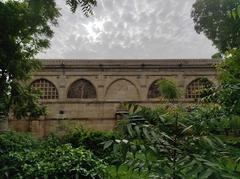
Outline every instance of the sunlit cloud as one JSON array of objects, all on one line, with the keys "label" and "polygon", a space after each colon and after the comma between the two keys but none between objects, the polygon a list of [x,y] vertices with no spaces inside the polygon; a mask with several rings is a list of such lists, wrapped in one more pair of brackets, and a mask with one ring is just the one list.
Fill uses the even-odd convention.
[{"label": "sunlit cloud", "polygon": [[63,1],[57,0],[58,4],[62,9],[62,16],[59,20],[59,26],[54,28],[55,35],[51,42],[51,48],[40,55],[40,58],[74,58],[78,59],[93,58],[97,58],[102,59],[106,58],[117,59],[141,58],[145,59],[160,58],[209,58],[216,50],[212,46],[210,41],[202,35],[198,35],[194,30],[193,23],[190,14],[192,5],[195,0],[144,0],[98,0],[98,6],[94,9],[95,15],[88,18],[84,17],[80,10],[73,15]]}]

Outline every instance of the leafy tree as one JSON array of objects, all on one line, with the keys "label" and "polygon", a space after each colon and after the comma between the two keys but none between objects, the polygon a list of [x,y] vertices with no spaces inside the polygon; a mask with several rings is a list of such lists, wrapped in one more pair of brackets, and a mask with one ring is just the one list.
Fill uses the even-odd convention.
[{"label": "leafy tree", "polygon": [[[57,19],[60,15],[60,11],[56,6],[55,0],[25,0],[21,1],[5,0],[0,0],[0,23],[1,21],[0,30],[0,112],[6,116],[7,116],[11,110],[17,118],[20,118],[29,116],[36,117],[45,114],[45,110],[38,101],[40,95],[37,91],[23,85],[24,81],[28,80],[31,73],[39,69],[42,65],[33,57],[45,48],[48,48],[50,44],[49,41],[53,36],[53,32],[51,28],[52,25],[57,25]],[[87,17],[92,14],[92,8],[97,5],[95,0],[66,0],[66,2],[71,8],[74,13],[79,5],[84,13]]]},{"label": "leafy tree", "polygon": [[[201,113],[198,109],[190,111],[188,111],[184,108],[175,107],[171,107],[159,109],[152,109],[136,105],[128,105],[127,108],[129,109],[130,113],[123,127],[123,139],[105,142],[105,148],[112,146],[116,155],[120,153],[119,161],[114,163],[118,168],[123,163],[129,166],[130,170],[135,170],[144,171],[149,173],[150,178],[237,178],[240,172],[234,169],[238,166],[237,162],[233,167],[226,166],[227,159],[237,159],[237,154],[229,153],[229,148],[220,140],[211,133],[211,131],[215,126],[207,116],[205,112]],[[209,123],[213,127],[209,131]],[[207,113],[211,115],[211,112]]]},{"label": "leafy tree", "polygon": [[218,65],[218,70],[219,76],[218,76],[220,84],[219,88],[216,91],[210,98],[213,97],[215,101],[227,109],[227,111],[231,114],[235,114],[240,115],[240,70],[239,72],[240,66],[240,50],[233,50],[228,53],[228,54],[226,58],[223,62]]},{"label": "leafy tree", "polygon": [[[108,148],[112,146],[114,154],[119,157],[112,164],[116,166],[117,172],[121,165],[128,165],[130,170],[134,170],[143,171],[153,178],[237,178],[239,171],[235,169],[239,166],[237,162],[233,167],[226,166],[227,159],[232,161],[237,160],[238,154],[233,152],[229,153],[229,148],[218,138],[214,135],[221,133],[223,134],[228,126],[229,122],[225,113],[218,105],[198,107],[191,107],[185,108],[174,105],[168,105],[165,107],[158,107],[154,109],[133,104],[125,104],[125,109],[129,110],[129,115],[119,123],[118,129],[122,132],[122,137],[118,140],[110,140],[106,142],[104,148]],[[167,80],[159,84],[159,89],[165,98],[171,102],[171,99],[176,99],[178,95],[176,86],[171,82]]]},{"label": "leafy tree", "polygon": [[234,48],[240,48],[240,18],[231,18],[228,13],[237,8],[240,4],[240,0],[196,0],[196,2],[194,3],[191,15],[195,24],[195,30],[199,33],[203,33],[208,39],[212,40],[213,44],[218,48],[220,52],[224,54],[225,52]]},{"label": "leafy tree", "polygon": [[[1,24],[0,29],[0,82],[0,102],[4,112],[8,114],[11,109],[18,118],[24,117],[29,115],[37,117],[37,116],[45,113],[45,111],[38,102],[38,95],[30,95],[36,91],[26,88],[18,81],[23,81],[27,80],[32,72],[40,68],[40,64],[34,57],[39,51],[49,46],[49,38],[53,37],[53,32],[51,29],[49,24],[57,24],[57,18],[60,14],[54,2],[50,0],[46,1],[25,1],[21,2],[17,1],[12,1],[0,2],[0,20]],[[31,100],[31,105],[28,104]]]}]

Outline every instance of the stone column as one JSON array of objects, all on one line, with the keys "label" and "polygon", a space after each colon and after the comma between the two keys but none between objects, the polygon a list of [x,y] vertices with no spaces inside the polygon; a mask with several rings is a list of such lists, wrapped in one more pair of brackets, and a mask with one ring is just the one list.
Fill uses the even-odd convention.
[{"label": "stone column", "polygon": [[177,80],[177,86],[180,91],[181,96],[180,100],[183,100],[185,97],[185,82],[183,72],[179,72],[177,78],[176,82]]},{"label": "stone column", "polygon": [[139,81],[140,89],[139,87],[140,91],[140,95],[141,99],[139,100],[143,101],[147,101],[147,97],[148,89],[146,76],[147,75],[143,74],[138,77]]}]

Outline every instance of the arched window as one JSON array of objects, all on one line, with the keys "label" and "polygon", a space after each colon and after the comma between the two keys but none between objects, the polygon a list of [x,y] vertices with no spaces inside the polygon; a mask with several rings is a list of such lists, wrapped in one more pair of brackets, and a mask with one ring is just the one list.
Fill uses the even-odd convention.
[{"label": "arched window", "polygon": [[92,83],[87,80],[83,79],[79,79],[81,80],[78,80],[71,84],[71,85],[68,91],[67,97],[70,98],[79,98],[84,99],[91,98],[93,98],[91,99],[96,98],[96,92],[95,88],[92,84]]},{"label": "arched window", "polygon": [[157,98],[161,96],[161,93],[159,89],[159,85],[158,84],[159,80],[157,80],[153,82],[149,88],[148,93],[148,98]]},{"label": "arched window", "polygon": [[206,88],[209,88],[213,86],[212,81],[211,83],[208,79],[204,78],[199,78],[193,81],[187,86],[186,93],[186,98],[193,98],[195,99],[200,98],[201,93],[201,89],[202,90]]},{"label": "arched window", "polygon": [[39,89],[42,93],[41,99],[58,99],[58,92],[54,84],[51,82],[45,79],[38,79],[31,83],[31,86],[34,88]]}]

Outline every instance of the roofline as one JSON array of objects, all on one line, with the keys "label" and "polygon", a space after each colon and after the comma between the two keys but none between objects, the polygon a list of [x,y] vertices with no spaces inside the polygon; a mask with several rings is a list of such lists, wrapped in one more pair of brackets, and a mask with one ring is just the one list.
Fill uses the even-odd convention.
[{"label": "roofline", "polygon": [[95,59],[91,60],[89,59],[85,60],[81,59],[77,60],[78,59],[39,59],[39,60],[42,64],[44,69],[60,68],[69,69],[119,69],[126,68],[131,69],[146,68],[150,69],[161,68],[161,69],[166,68],[170,69],[175,68],[214,68],[217,63],[218,65],[219,61],[220,60],[212,59],[145,59],[147,60],[142,59],[138,60],[139,59],[117,59],[113,60],[109,59]]},{"label": "roofline", "polygon": [[160,61],[171,60],[169,61],[174,60],[182,60],[186,61],[199,60],[214,60],[212,61],[218,60],[222,60],[220,59],[204,58],[164,58],[154,59],[156,58],[150,59],[151,58],[147,59],[136,59],[132,58],[126,59],[107,59],[109,58],[105,59],[76,59],[66,58],[62,59],[58,58],[53,58],[49,59],[39,59],[37,60],[44,61],[130,61],[128,60],[133,61]]},{"label": "roofline", "polygon": [[219,63],[220,60],[216,59],[38,59],[44,64],[63,64],[61,63],[68,64],[82,64],[86,63],[91,64],[109,63],[113,64],[122,63],[126,64],[126,62],[131,63],[137,64],[142,63],[146,64],[157,63],[165,63],[169,64],[180,63],[194,63],[192,64],[201,63]]}]

